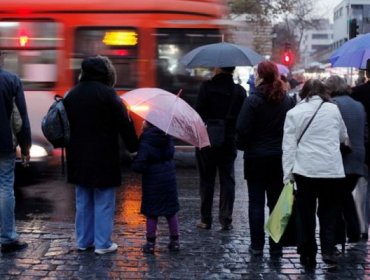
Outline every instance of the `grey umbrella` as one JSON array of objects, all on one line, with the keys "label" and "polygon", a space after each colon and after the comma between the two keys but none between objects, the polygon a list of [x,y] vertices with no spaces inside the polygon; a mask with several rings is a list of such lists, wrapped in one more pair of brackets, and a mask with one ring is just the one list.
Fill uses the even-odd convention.
[{"label": "grey umbrella", "polygon": [[254,51],[247,47],[229,43],[225,42],[220,43],[210,44],[198,47],[194,49],[185,55],[180,61],[184,65],[189,68],[200,67],[221,67],[244,66],[254,66],[265,59],[260,55]]}]

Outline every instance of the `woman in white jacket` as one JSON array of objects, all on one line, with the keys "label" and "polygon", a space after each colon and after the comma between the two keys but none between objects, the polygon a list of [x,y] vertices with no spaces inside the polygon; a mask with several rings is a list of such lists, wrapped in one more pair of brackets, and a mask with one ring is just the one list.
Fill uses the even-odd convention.
[{"label": "woman in white jacket", "polygon": [[348,137],[346,128],[337,105],[329,101],[329,96],[323,83],[319,80],[308,80],[303,87],[300,96],[302,100],[292,109],[287,113],[284,125],[283,150],[284,183],[294,179],[297,185],[296,201],[297,211],[298,252],[300,256],[301,264],[310,267],[315,267],[317,248],[315,237],[316,202],[318,199],[318,214],[320,225],[320,242],[323,261],[329,264],[336,265],[336,260],[334,255],[336,219],[339,208],[339,196],[336,190],[345,176],[340,149],[340,143],[345,141]]}]

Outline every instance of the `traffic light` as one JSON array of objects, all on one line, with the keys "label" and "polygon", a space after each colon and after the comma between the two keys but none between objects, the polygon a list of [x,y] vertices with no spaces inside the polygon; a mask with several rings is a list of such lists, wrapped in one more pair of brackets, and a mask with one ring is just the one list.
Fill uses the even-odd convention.
[{"label": "traffic light", "polygon": [[357,19],[351,19],[349,22],[349,39],[351,39],[355,37],[359,34],[359,25],[357,23]]},{"label": "traffic light", "polygon": [[292,51],[288,50],[283,53],[282,59],[282,63],[287,66],[290,66],[294,64],[294,55]]}]

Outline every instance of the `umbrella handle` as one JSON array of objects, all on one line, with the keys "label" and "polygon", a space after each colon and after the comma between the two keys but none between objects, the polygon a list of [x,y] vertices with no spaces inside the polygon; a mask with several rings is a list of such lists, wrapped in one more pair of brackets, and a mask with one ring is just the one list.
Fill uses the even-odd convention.
[{"label": "umbrella handle", "polygon": [[179,97],[183,90],[184,89],[180,89],[176,96]]}]

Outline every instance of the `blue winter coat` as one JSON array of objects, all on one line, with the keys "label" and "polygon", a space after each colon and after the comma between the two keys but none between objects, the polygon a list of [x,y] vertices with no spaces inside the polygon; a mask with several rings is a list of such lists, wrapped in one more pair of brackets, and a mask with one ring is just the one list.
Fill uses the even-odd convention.
[{"label": "blue winter coat", "polygon": [[176,179],[175,163],[173,159],[175,150],[172,137],[166,134],[157,128],[151,126],[144,130],[140,138],[139,149],[137,155],[134,159],[132,165],[132,169],[137,172],[142,173],[142,196],[141,213],[147,216],[169,216],[174,214],[179,211],[179,206]]}]

